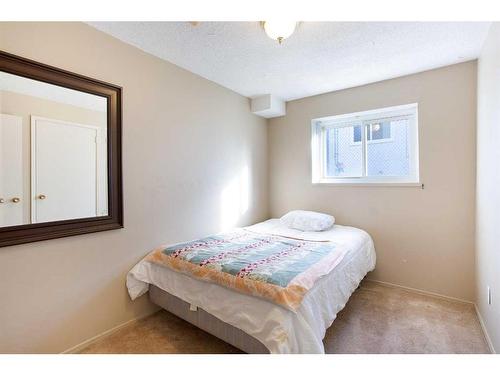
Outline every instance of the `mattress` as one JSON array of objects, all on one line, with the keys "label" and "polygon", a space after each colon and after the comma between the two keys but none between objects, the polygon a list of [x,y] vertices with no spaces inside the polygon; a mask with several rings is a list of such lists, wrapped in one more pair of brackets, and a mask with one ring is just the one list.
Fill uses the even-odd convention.
[{"label": "mattress", "polygon": [[153,285],[189,304],[193,310],[199,308],[221,321],[234,327],[262,343],[270,353],[325,353],[322,340],[328,327],[332,324],[337,314],[344,306],[365,275],[375,267],[375,252],[372,239],[367,233],[357,228],[335,225],[331,230],[323,232],[301,232],[284,227],[276,218],[244,229],[260,233],[265,233],[313,241],[329,241],[347,250],[341,262],[328,274],[320,279],[305,296],[299,309],[295,312],[258,297],[242,294],[219,285],[198,280],[153,263],[141,261],[131,270],[127,277],[127,285],[131,298],[134,299],[148,291],[149,285]]}]

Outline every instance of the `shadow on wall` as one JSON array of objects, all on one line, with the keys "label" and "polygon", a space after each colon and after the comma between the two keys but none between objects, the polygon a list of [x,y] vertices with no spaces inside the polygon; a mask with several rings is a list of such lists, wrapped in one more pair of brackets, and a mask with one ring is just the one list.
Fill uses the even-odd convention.
[{"label": "shadow on wall", "polygon": [[250,205],[251,188],[250,184],[251,184],[248,166],[244,166],[240,171],[223,189],[221,195],[221,201],[220,230],[225,231],[237,226],[242,218],[248,210]]}]

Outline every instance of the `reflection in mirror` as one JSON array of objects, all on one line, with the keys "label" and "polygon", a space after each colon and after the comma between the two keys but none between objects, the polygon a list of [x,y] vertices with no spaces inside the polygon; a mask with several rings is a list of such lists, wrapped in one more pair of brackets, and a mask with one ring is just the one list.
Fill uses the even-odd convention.
[{"label": "reflection in mirror", "polygon": [[92,217],[108,215],[107,126],[107,98],[74,90],[11,74],[0,72],[0,227]]}]

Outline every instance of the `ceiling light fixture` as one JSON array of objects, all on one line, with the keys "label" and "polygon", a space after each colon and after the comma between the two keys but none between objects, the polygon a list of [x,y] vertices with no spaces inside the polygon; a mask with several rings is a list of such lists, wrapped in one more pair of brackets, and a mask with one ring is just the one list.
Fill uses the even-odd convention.
[{"label": "ceiling light fixture", "polygon": [[297,22],[293,21],[264,21],[263,26],[264,30],[269,37],[274,40],[277,40],[280,45],[283,40],[287,38],[292,35],[296,28]]}]

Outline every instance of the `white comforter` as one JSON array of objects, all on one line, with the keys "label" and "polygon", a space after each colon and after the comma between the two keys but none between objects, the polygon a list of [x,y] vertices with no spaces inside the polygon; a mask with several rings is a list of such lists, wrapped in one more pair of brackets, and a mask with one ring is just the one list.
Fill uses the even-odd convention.
[{"label": "white comforter", "polygon": [[223,321],[236,327],[259,340],[273,353],[325,353],[322,341],[326,331],[366,274],[374,269],[376,257],[372,238],[365,232],[356,228],[336,225],[330,230],[322,232],[302,232],[284,227],[278,219],[273,219],[245,228],[254,232],[277,235],[313,241],[330,241],[338,247],[347,249],[346,255],[336,268],[318,281],[314,287],[306,294],[301,306],[296,313],[265,300],[231,290],[222,286],[194,279],[156,264],[142,260],[127,274],[127,285],[130,297],[134,299],[147,292],[150,283],[191,304],[199,307]]}]

